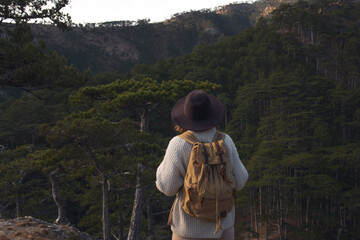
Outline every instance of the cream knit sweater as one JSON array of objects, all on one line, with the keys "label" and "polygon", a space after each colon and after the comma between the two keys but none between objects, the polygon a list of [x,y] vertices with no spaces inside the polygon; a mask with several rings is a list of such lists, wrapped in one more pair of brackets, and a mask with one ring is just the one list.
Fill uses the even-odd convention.
[{"label": "cream knit sweater", "polygon": [[[220,229],[215,235],[216,223],[214,222],[208,222],[186,214],[181,207],[182,192],[178,190],[182,187],[188,164],[192,147],[192,145],[180,137],[176,136],[169,143],[163,160],[157,169],[156,178],[156,185],[159,190],[168,196],[178,195],[173,209],[172,218],[173,222],[171,228],[176,235],[187,238],[220,238],[222,233]],[[228,150],[230,166],[235,179],[236,187],[236,192],[243,188],[248,178],[248,173],[241,161],[239,157],[234,143],[230,137],[226,135],[224,142]],[[205,131],[192,131],[192,134],[201,142],[211,142],[217,130],[213,128]],[[234,225],[235,215],[235,208],[224,218],[221,219],[221,226],[224,231]]]}]

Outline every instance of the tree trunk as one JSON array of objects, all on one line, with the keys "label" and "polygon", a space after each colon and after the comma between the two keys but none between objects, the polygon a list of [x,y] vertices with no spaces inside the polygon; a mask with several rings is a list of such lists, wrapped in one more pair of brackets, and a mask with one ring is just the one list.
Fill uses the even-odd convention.
[{"label": "tree trunk", "polygon": [[287,206],[286,208],[284,220],[284,224],[285,222],[284,227],[284,239],[288,240],[286,239],[288,239],[288,233],[287,222],[288,214],[289,210]]},{"label": "tree trunk", "polygon": [[263,209],[262,202],[262,188],[260,185],[259,190],[259,216],[261,217],[260,222],[260,226],[262,226],[262,214],[263,216],[262,207]]},{"label": "tree trunk", "polygon": [[56,224],[64,224],[68,223],[68,220],[66,214],[66,203],[61,197],[59,191],[58,181],[57,180],[56,175],[60,170],[61,169],[57,168],[49,173],[49,177],[51,182],[52,188],[52,194],[54,201],[57,206],[58,210],[58,216],[56,220],[55,221]]},{"label": "tree trunk", "polygon": [[[143,186],[141,184],[140,178],[138,173],[136,187],[134,202],[132,212],[129,229],[128,233],[127,240],[137,240],[140,232],[140,226],[141,224],[143,211],[145,203],[145,190]],[[151,103],[147,103],[143,110],[143,111],[140,116],[140,132],[146,132],[148,128],[148,121]],[[142,171],[146,168],[145,167],[142,163],[138,163],[138,171]]]},{"label": "tree trunk", "polygon": [[149,234],[148,240],[153,240],[155,239],[154,230],[153,217],[151,203],[151,196],[150,196],[146,199],[147,209],[148,224],[148,228]]},{"label": "tree trunk", "polygon": [[[118,238],[116,239],[120,240],[124,240],[123,222],[121,210],[119,214],[118,223]],[[120,199],[120,195],[121,194],[117,193],[117,200],[119,203]]]},{"label": "tree trunk", "polygon": [[310,215],[310,203],[311,199],[309,194],[307,197],[306,213],[305,222],[307,224],[311,223],[310,222],[310,219],[309,221]]},{"label": "tree trunk", "polygon": [[321,217],[322,211],[322,204],[324,196],[324,194],[322,193],[320,201],[319,212],[317,221],[317,225],[319,228],[320,224]]},{"label": "tree trunk", "polygon": [[108,203],[109,197],[109,193],[108,176],[104,173],[101,174],[102,186],[103,197],[102,202],[102,214],[103,234],[103,240],[110,240],[110,227],[109,212]]},{"label": "tree trunk", "polygon": [[118,229],[119,233],[118,238],[120,240],[124,240],[123,227],[123,223],[122,216],[120,213],[118,223]]},{"label": "tree trunk", "polygon": [[[127,240],[137,240],[140,232],[140,227],[142,219],[142,215],[145,203],[145,191],[144,186],[141,185],[139,174],[138,173],[137,179],[135,195],[132,213]],[[149,117],[149,113],[159,104],[150,102],[145,104],[143,111],[140,115],[140,132],[147,132],[148,128]],[[142,163],[138,163],[138,172],[144,171],[145,167]]]},{"label": "tree trunk", "polygon": [[[137,178],[137,183],[136,187],[135,196],[130,224],[127,240],[137,240],[140,232],[140,227],[142,219],[142,215],[145,201],[145,192],[144,188],[141,184],[139,175]],[[139,163],[138,166],[140,172],[143,168],[143,165]]]},{"label": "tree trunk", "polygon": [[309,194],[307,197],[306,211],[305,214],[305,220],[306,226],[305,231],[308,231],[308,226],[310,222],[310,206],[311,198]]},{"label": "tree trunk", "polygon": [[254,218],[255,232],[258,233],[259,233],[258,224],[257,212],[256,207],[255,196],[254,189],[252,192],[254,202],[253,205]]},{"label": "tree trunk", "polygon": [[147,132],[148,128],[148,124],[149,110],[149,106],[146,106],[141,114],[140,119],[140,131],[143,132]]},{"label": "tree trunk", "polygon": [[281,201],[280,188],[279,183],[276,183],[276,188],[277,194],[276,192],[277,202],[276,200],[277,206],[278,224],[278,228],[279,240],[282,240],[282,210]]},{"label": "tree trunk", "polygon": [[254,218],[253,214],[254,216],[253,211],[253,204],[251,199],[250,208],[250,219],[251,225],[250,226],[252,231],[254,228]]},{"label": "tree trunk", "polygon": [[0,203],[0,219],[4,218],[3,217],[4,210],[5,208],[4,209],[4,204],[1,200]]},{"label": "tree trunk", "polygon": [[269,201],[270,193],[269,186],[267,186],[266,202],[265,203],[266,220],[265,225],[266,223],[265,228],[265,240],[268,240],[269,234],[268,224],[269,222]]},{"label": "tree trunk", "polygon": [[23,199],[21,197],[17,196],[16,199],[16,216],[17,218],[22,217],[22,213]]}]

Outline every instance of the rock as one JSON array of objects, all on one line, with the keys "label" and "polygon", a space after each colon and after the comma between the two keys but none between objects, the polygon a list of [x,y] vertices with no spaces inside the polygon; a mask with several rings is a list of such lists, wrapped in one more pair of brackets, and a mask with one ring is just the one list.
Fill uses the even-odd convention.
[{"label": "rock", "polygon": [[98,240],[88,234],[81,232],[76,228],[69,225],[52,224],[32,217],[26,216],[28,217],[24,217],[13,219],[0,219],[0,240],[23,240],[27,239],[36,240],[92,240]]}]

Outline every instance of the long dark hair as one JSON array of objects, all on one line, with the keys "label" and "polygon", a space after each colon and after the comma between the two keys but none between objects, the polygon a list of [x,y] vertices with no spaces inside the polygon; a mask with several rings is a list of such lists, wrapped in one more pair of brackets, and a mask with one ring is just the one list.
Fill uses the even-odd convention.
[{"label": "long dark hair", "polygon": [[183,133],[187,131],[187,129],[185,129],[179,126],[180,125],[175,125],[174,129],[178,132],[181,133]]}]

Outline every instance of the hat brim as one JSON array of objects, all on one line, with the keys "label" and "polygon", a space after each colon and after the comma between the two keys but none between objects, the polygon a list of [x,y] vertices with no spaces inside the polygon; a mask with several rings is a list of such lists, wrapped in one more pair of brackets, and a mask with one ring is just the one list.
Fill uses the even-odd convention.
[{"label": "hat brim", "polygon": [[175,123],[179,125],[181,127],[187,130],[193,130],[195,131],[206,130],[216,126],[222,120],[224,113],[224,107],[221,101],[220,101],[212,95],[208,95],[211,103],[211,113],[209,117],[203,120],[199,121],[195,121],[190,119],[185,116],[184,112],[184,108],[186,97],[186,96],[177,101],[172,111],[171,116]]}]

